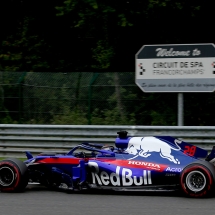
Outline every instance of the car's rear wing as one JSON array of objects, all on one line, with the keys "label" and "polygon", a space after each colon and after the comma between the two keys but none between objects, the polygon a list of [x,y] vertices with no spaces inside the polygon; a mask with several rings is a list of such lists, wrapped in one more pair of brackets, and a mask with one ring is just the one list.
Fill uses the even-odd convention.
[{"label": "car's rear wing", "polygon": [[[206,159],[206,161],[213,161],[211,160],[215,159],[215,146],[213,146],[211,151],[208,155]],[[215,162],[215,161],[214,160],[214,162]]]}]

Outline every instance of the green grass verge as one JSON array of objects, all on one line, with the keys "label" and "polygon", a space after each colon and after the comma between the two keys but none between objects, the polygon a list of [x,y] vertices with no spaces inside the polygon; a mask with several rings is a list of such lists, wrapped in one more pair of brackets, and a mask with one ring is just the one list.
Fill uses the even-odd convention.
[{"label": "green grass verge", "polygon": [[[27,158],[16,158],[22,161],[24,161],[27,160]],[[7,159],[7,157],[0,157],[0,160],[4,160]],[[8,157],[9,158],[9,157]]]}]

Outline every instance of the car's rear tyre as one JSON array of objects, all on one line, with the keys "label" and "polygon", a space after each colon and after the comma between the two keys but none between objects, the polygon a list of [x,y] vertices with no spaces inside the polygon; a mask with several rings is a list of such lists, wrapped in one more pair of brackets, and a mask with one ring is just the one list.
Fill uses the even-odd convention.
[{"label": "car's rear tyre", "polygon": [[182,171],[181,175],[180,182],[182,190],[187,196],[192,197],[205,197],[210,195],[212,191],[213,185],[214,184],[212,175],[209,169],[206,167],[200,164],[193,164],[188,166]]},{"label": "car's rear tyre", "polygon": [[19,192],[24,190],[28,183],[28,179],[27,168],[25,164],[21,161],[17,159],[13,158],[9,158],[11,159],[8,159],[0,161],[0,191],[3,192]]}]

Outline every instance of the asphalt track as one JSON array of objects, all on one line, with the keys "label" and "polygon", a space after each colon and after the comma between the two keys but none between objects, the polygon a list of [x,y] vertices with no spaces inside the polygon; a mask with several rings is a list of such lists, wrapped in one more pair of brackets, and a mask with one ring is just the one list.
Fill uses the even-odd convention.
[{"label": "asphalt track", "polygon": [[215,197],[202,199],[197,199],[187,198],[178,193],[161,193],[119,192],[108,192],[104,191],[83,193],[79,193],[75,194],[57,191],[50,191],[43,187],[40,187],[33,185],[27,187],[25,192],[21,193],[0,193],[0,215],[61,215],[112,215],[159,215],[180,215],[184,214],[189,215],[193,215],[214,214],[215,208]]}]

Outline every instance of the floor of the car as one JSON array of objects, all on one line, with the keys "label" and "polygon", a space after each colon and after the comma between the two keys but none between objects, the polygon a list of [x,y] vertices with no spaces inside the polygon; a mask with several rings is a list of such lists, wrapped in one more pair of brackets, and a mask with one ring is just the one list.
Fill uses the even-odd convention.
[{"label": "floor of the car", "polygon": [[169,192],[170,191],[174,191],[179,189],[179,185],[178,184],[172,185],[162,185],[146,186],[138,186],[124,187],[108,186],[102,186],[94,184],[89,184],[89,187],[92,189],[101,189],[108,190],[125,191],[161,191],[161,192],[165,191]]}]

